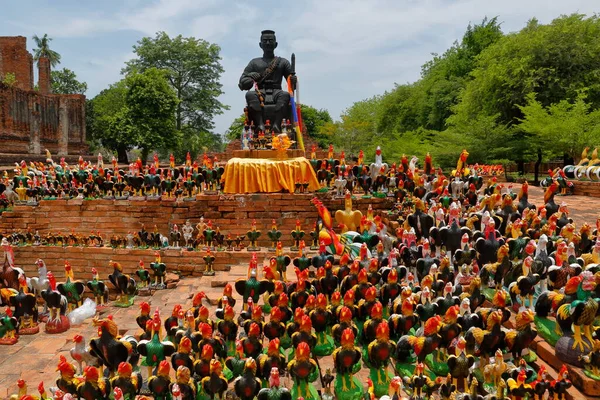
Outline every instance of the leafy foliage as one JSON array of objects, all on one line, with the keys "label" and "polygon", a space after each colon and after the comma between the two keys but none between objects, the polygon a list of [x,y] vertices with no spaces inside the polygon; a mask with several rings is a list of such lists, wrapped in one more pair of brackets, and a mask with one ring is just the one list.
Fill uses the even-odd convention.
[{"label": "leafy foliage", "polygon": [[13,73],[8,72],[3,76],[5,77],[0,76],[0,82],[10,87],[14,86],[15,85],[17,81],[16,79],[16,75]]},{"label": "leafy foliage", "polygon": [[519,107],[524,116],[520,121],[520,129],[532,136],[531,141],[534,146],[544,148],[546,143],[554,143],[550,150],[550,156],[560,156],[566,153],[573,158],[577,157],[586,146],[600,146],[600,110],[591,111],[592,104],[586,102],[586,95],[580,94],[572,104],[566,99],[545,108],[536,98],[535,94],[531,93],[527,97],[527,104]]},{"label": "leafy foliage", "polygon": [[[223,92],[219,79],[224,70],[220,63],[220,46],[192,37],[185,38],[180,35],[172,38],[165,32],[158,32],[154,38],[148,37],[143,38],[133,47],[137,58],[130,60],[122,72],[128,74],[137,71],[142,72],[150,68],[156,68],[165,72],[166,79],[174,91],[179,102],[175,111],[176,129],[188,135],[195,135],[199,138],[209,139],[202,146],[213,146],[222,142],[221,138],[217,135],[210,133],[214,127],[213,118],[228,108],[217,99]],[[190,143],[196,143],[197,139],[187,138],[185,142]]]},{"label": "leafy foliage", "polygon": [[79,82],[75,73],[69,69],[65,68],[60,70],[51,71],[51,82],[52,92],[56,94],[84,94],[87,90],[87,83],[83,82]]},{"label": "leafy foliage", "polygon": [[87,121],[87,126],[93,140],[101,145],[118,153],[120,162],[127,162],[127,151],[135,147],[141,148],[142,161],[145,161],[150,151],[155,149],[177,147],[182,141],[181,134],[176,130],[175,115],[178,99],[166,79],[164,72],[155,68],[151,68],[142,73],[132,73],[123,80],[116,83],[96,96],[87,108],[93,114]]},{"label": "leafy foliage", "polygon": [[50,48],[50,42],[54,39],[49,38],[47,34],[40,38],[36,34],[32,38],[35,43],[37,47],[34,51],[34,60],[38,62],[40,58],[45,57],[49,60],[52,67],[54,67],[60,63],[61,58],[60,54]]},{"label": "leafy foliage", "polygon": [[364,100],[356,103],[343,114],[340,121],[323,125],[321,134],[330,134],[331,142],[352,153],[361,147],[367,157],[371,149],[378,144],[382,145],[384,157],[395,159],[403,154],[421,156],[430,151],[436,165],[453,166],[462,149],[469,149],[469,162],[517,162],[520,166],[527,160],[541,160],[542,155],[548,158],[563,156],[573,158],[580,154],[583,147],[597,145],[600,136],[597,128],[600,109],[600,44],[597,39],[600,34],[600,20],[596,14],[590,17],[575,14],[560,17],[545,25],[532,18],[520,32],[503,34],[496,18],[485,19],[479,24],[469,26],[462,38],[441,55],[436,55],[422,67],[421,78],[417,82],[398,85],[372,101]]}]

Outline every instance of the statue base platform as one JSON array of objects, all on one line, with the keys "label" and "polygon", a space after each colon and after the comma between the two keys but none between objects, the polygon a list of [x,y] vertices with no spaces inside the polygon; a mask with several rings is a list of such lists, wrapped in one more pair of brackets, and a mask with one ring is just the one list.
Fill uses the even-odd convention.
[{"label": "statue base platform", "polygon": [[255,193],[276,193],[285,192],[294,193],[296,189],[296,183],[308,182],[307,192],[317,191],[320,187],[314,170],[308,160],[304,156],[286,159],[250,158],[231,158],[226,165],[222,180],[224,181],[224,193],[232,194]]},{"label": "statue base platform", "polygon": [[[241,158],[264,159],[277,159],[280,157],[280,153],[276,150],[266,149],[260,150],[254,149],[256,150],[233,150],[233,158]],[[303,157],[304,153],[301,149],[288,149],[285,154],[286,154],[286,158],[290,158]]]}]

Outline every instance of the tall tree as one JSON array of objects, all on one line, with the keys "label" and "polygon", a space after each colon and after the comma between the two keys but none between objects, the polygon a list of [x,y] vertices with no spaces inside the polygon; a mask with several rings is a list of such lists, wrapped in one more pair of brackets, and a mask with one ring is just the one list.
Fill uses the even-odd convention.
[{"label": "tall tree", "polygon": [[151,68],[142,73],[132,72],[124,79],[104,90],[91,100],[87,108],[90,117],[86,119],[87,128],[90,135],[90,140],[96,142],[110,150],[117,151],[119,162],[127,163],[127,151],[135,147],[140,148],[142,152],[142,158],[144,163],[151,150],[172,149],[178,146],[182,142],[180,132],[175,129],[175,112],[178,102],[174,91],[169,84],[164,72],[155,68]]},{"label": "tall tree", "polygon": [[134,133],[135,143],[142,151],[141,158],[144,163],[150,151],[164,147],[175,146],[179,138],[176,127],[175,112],[179,102],[175,92],[168,84],[165,72],[151,67],[142,73],[132,73],[126,78],[127,90],[125,97],[124,120],[130,131]]},{"label": "tall tree", "polygon": [[86,132],[89,140],[117,153],[119,163],[128,163],[127,153],[135,144],[134,139],[124,134],[126,130],[121,123],[124,119],[125,97],[128,89],[125,78],[103,90],[92,99],[87,101],[86,114]]},{"label": "tall tree", "polygon": [[581,90],[587,90],[587,101],[595,108],[600,106],[600,44],[597,39],[600,34],[600,18],[596,15],[587,18],[583,15],[575,14],[568,16],[561,16],[545,26],[533,18],[522,31],[506,36],[483,51],[478,58],[472,74],[473,78],[466,86],[451,122],[475,120],[478,115],[490,116],[498,114],[500,124],[516,124],[523,115],[519,106],[525,106],[529,93],[534,93],[537,100],[545,107],[563,100],[574,101]]},{"label": "tall tree", "polygon": [[83,82],[79,82],[75,73],[69,69],[64,68],[61,70],[57,70],[51,71],[51,79],[52,93],[57,94],[84,94],[87,90],[87,83]]},{"label": "tall tree", "polygon": [[171,38],[166,32],[158,32],[154,38],[146,37],[140,40],[134,47],[134,52],[138,57],[127,62],[122,72],[127,74],[133,71],[142,71],[154,67],[165,71],[168,82],[174,90],[179,103],[175,111],[176,129],[181,131],[185,125],[192,126],[192,132],[211,132],[214,127],[213,118],[228,108],[217,99],[223,92],[219,79],[224,70],[220,63],[220,46],[192,37],[185,38],[181,35]]},{"label": "tall tree", "polygon": [[47,34],[43,34],[45,35],[41,38],[36,35],[32,37],[37,47],[34,51],[34,60],[37,61],[42,57],[48,58],[52,67],[54,67],[60,63],[61,58],[60,54],[50,48],[50,42],[54,39],[49,38]]}]

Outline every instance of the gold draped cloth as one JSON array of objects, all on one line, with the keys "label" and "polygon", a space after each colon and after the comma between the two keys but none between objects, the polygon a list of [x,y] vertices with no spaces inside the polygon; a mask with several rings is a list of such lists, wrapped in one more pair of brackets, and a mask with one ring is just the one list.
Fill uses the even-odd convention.
[{"label": "gold draped cloth", "polygon": [[284,190],[291,193],[295,192],[295,186],[296,182],[309,182],[308,191],[317,191],[320,187],[317,177],[309,161],[304,157],[299,157],[282,160],[268,159],[234,158],[230,159],[225,166],[225,171],[222,178],[225,182],[224,193],[269,193],[280,192]]}]

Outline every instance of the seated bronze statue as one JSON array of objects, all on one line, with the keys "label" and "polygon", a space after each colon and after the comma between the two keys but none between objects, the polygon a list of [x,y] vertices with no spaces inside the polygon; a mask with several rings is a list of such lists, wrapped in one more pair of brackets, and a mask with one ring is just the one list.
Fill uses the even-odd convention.
[{"label": "seated bronze statue", "polygon": [[[275,32],[271,30],[265,30],[261,32],[260,46],[263,51],[263,56],[250,61],[240,78],[239,85],[240,90],[247,90],[246,97],[249,121],[254,124],[255,132],[265,131],[265,122],[269,119],[273,131],[279,134],[282,130],[282,123],[284,119],[291,119],[290,95],[287,90],[282,90],[282,78],[286,80],[291,74],[291,82],[294,89],[297,81],[293,65],[286,59],[274,55],[274,51],[277,46]],[[254,86],[255,90],[251,90]]]}]

